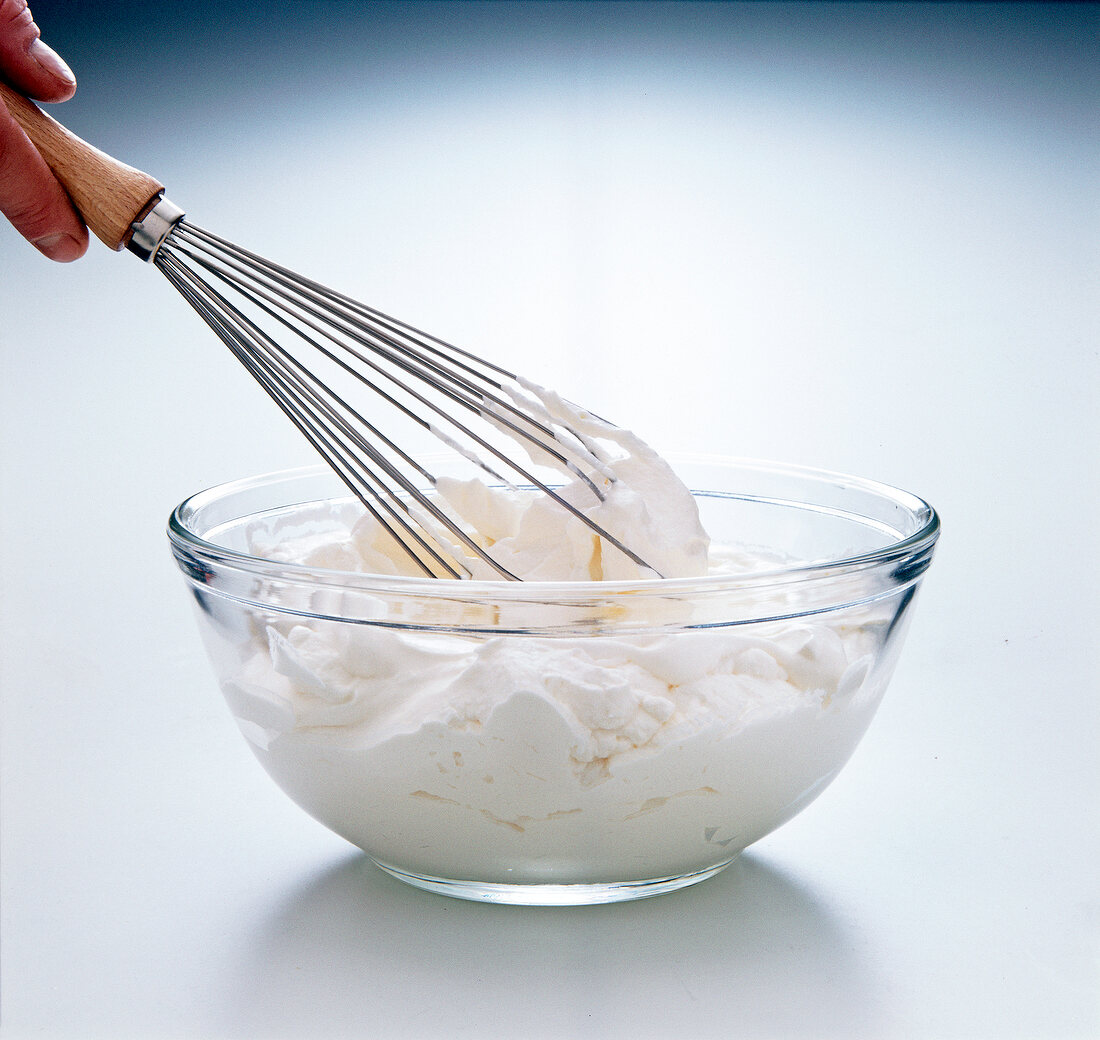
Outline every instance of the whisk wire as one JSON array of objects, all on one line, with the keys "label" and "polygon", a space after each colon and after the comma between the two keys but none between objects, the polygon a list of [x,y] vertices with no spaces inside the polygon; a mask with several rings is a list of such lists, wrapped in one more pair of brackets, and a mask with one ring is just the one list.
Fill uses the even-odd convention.
[{"label": "whisk wire", "polygon": [[[307,290],[296,280],[300,277],[260,258],[265,270],[277,284],[260,280],[256,272],[243,264],[222,258],[222,262],[247,282],[257,306],[260,298],[279,308],[293,307],[295,319],[388,379],[393,377],[380,364],[334,334],[341,333],[457,404],[507,429],[583,481],[598,499],[603,500],[604,492],[581,468],[547,441],[565,446],[556,432],[518,407],[427,357],[420,349],[347,315],[335,313],[317,302],[316,298],[347,300],[334,292],[314,292],[315,283],[304,280]],[[499,450],[459,423],[451,412],[402,383],[402,391],[476,441],[479,447],[501,458]],[[208,257],[183,246],[179,250],[243,295],[246,287]],[[433,429],[415,413],[330,352],[325,355],[426,428]],[[580,454],[607,475],[591,445],[582,443]],[[457,363],[472,376],[501,392],[504,388],[467,365]],[[264,307],[267,313],[297,334],[309,339],[283,315]],[[484,465],[484,458],[466,449],[466,457],[500,480],[502,475]],[[352,309],[370,315],[371,310],[359,304]],[[535,481],[529,472],[520,471],[525,480]],[[440,349],[431,350],[441,358],[445,357]],[[465,357],[474,358],[469,352],[460,351]],[[310,341],[318,349],[325,349],[315,341]],[[394,328],[403,337],[408,333]]]},{"label": "whisk wire", "polygon": [[[599,501],[606,496],[599,483],[614,480],[597,446],[577,430],[562,424],[530,399],[520,378],[504,369],[291,271],[180,219],[152,259],[384,528],[427,575],[459,577],[471,574],[450,543],[457,542],[505,579],[516,579],[469,532],[406,474],[409,469],[436,487],[436,477],[404,450],[213,284],[211,278],[395,409],[506,486],[536,488],[633,561],[652,570],[646,562],[514,456],[517,442],[530,457],[577,477]],[[511,454],[457,417],[455,405],[512,441]],[[514,475],[509,479],[490,458]]]},{"label": "whisk wire", "polygon": [[[415,560],[427,576],[440,576],[408,545],[408,538],[451,578],[463,576],[422,537],[418,528],[424,524],[412,520],[408,502],[387,486],[384,479],[364,461],[363,453],[389,475],[421,508],[504,578],[515,578],[442,513],[438,506],[388,461],[373,444],[348,422],[341,408],[427,479],[432,479],[428,472],[256,325],[241,310],[173,258],[166,258],[164,269],[170,280],[191,304],[374,517]],[[360,454],[354,454],[333,433],[340,432]],[[316,420],[319,415],[331,424],[331,428]],[[304,406],[303,401],[313,406],[314,412]]]}]

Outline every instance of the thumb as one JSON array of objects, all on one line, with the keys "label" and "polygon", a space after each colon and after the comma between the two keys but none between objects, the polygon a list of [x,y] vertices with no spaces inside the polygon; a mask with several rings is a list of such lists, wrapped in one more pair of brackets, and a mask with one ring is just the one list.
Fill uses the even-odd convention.
[{"label": "thumb", "polygon": [[40,31],[25,0],[0,0],[0,70],[9,84],[27,96],[45,102],[63,101],[72,96],[76,88],[76,79],[66,63],[40,39]]}]

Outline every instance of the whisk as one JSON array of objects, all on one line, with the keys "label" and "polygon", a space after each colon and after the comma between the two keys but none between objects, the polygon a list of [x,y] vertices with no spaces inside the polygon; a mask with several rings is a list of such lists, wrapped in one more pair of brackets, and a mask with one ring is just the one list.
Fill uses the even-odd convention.
[{"label": "whisk", "polygon": [[366,509],[426,576],[458,578],[471,577],[466,555],[478,558],[502,579],[519,579],[491,555],[490,547],[431,492],[439,478],[400,445],[396,433],[365,406],[376,401],[399,428],[428,430],[448,449],[507,487],[538,490],[606,543],[655,575],[659,573],[535,471],[547,467],[571,479],[597,502],[616,479],[599,444],[544,408],[528,381],[477,356],[267,260],[187,221],[183,210],[166,198],[161,182],[102,153],[73,134],[20,95],[0,83],[0,96],[58,177],[94,234],[115,251],[125,248],[156,266],[290,419]]}]

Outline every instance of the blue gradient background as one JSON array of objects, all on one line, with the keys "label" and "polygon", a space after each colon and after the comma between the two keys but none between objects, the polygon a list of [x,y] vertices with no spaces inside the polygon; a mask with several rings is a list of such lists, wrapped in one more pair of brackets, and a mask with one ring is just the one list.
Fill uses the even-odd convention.
[{"label": "blue gradient background", "polygon": [[80,92],[52,113],[100,147],[158,176],[195,222],[506,364],[639,431],[658,448],[769,457],[863,474],[922,493],[945,514],[945,535],[894,685],[864,746],[829,794],[718,880],[645,905],[553,914],[443,903],[380,878],[283,799],[250,760],[216,697],[162,533],[168,510],[186,494],[224,479],[310,461],[308,449],[154,271],[94,244],[84,262],[58,269],[0,226],[3,621],[3,1037],[205,1037],[1087,1037],[1098,1031],[1096,607],[1096,495],[1100,88],[1097,5],[1060,4],[38,3],[32,5],[45,39],[73,65]]}]

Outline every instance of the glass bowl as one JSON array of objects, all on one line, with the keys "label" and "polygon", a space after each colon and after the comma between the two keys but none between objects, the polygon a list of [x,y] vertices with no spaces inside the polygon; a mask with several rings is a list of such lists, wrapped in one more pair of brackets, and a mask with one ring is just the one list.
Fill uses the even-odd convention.
[{"label": "glass bowl", "polygon": [[896,663],[917,591],[938,537],[939,518],[925,501],[880,483],[794,466],[733,459],[671,457],[672,465],[694,494],[712,541],[738,546],[732,571],[689,579],[624,582],[484,582],[384,576],[275,561],[257,554],[257,546],[344,530],[360,508],[325,467],[259,476],[207,490],[182,502],[168,522],[172,549],[193,596],[205,645],[228,704],[253,752],[276,783],[309,814],[366,852],[381,868],[416,886],[464,898],[543,905],[608,902],[656,894],[706,879],[810,803],[837,775],[871,722]]}]

